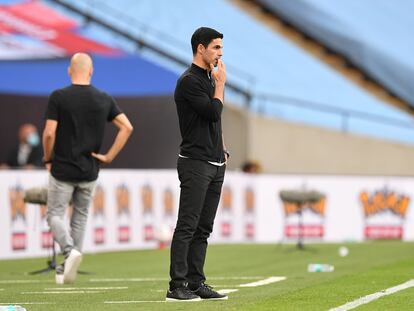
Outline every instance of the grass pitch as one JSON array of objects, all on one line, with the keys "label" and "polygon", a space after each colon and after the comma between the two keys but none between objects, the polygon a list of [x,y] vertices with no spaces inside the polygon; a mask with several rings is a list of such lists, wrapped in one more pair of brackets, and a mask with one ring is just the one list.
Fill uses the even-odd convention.
[{"label": "grass pitch", "polygon": [[[94,273],[87,275],[79,275],[75,284],[58,286],[54,282],[54,274],[29,275],[28,272],[46,267],[46,259],[36,259],[5,261],[0,261],[0,305],[12,303],[20,304],[28,310],[80,310],[84,311],[141,310],[314,310],[327,310],[414,279],[414,244],[401,242],[374,242],[358,244],[348,244],[349,256],[339,257],[337,244],[314,244],[306,245],[305,250],[297,250],[295,245],[209,245],[206,267],[207,282],[218,290],[231,289],[238,291],[230,293],[228,301],[174,302],[164,302],[168,283],[169,249],[93,254],[85,254],[80,270]],[[414,310],[414,287],[410,287],[360,306],[355,310]],[[310,263],[327,263],[335,266],[335,271],[327,273],[309,273],[306,266]],[[240,285],[259,281],[274,276],[286,276],[286,280],[254,287],[241,287]]]}]

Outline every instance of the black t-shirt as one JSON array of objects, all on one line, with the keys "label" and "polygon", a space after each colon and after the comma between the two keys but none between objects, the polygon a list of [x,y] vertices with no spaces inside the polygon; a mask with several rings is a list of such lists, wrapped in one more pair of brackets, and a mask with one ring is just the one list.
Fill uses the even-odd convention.
[{"label": "black t-shirt", "polygon": [[77,85],[73,84],[68,87],[56,90],[50,95],[46,115],[46,119],[56,120],[58,123],[52,161],[52,169],[51,174],[58,180],[78,182],[96,180],[98,176],[99,166],[98,160],[91,156],[92,152],[98,153],[103,140],[105,124],[113,120],[121,111],[113,98],[105,93],[90,85]]},{"label": "black t-shirt", "polygon": [[180,147],[180,154],[187,157],[194,159],[217,162],[225,162],[224,156],[222,134],[221,116],[223,105],[221,101],[214,97],[214,86],[206,70],[194,64],[192,64],[182,75],[177,82],[174,96],[178,115],[182,140]]}]

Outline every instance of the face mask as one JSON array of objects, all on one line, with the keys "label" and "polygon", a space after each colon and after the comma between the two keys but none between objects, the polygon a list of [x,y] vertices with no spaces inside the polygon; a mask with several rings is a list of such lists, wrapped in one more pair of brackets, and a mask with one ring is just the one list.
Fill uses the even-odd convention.
[{"label": "face mask", "polygon": [[38,145],[40,141],[39,136],[35,133],[33,133],[29,135],[27,139],[27,143],[31,146],[34,147]]}]

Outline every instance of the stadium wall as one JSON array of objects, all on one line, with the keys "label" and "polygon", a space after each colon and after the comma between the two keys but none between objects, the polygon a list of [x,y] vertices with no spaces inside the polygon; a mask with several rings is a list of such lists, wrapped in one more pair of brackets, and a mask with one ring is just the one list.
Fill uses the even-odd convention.
[{"label": "stadium wall", "polygon": [[278,119],[272,119],[256,115],[249,115],[247,127],[249,128],[247,158],[254,159],[260,162],[265,173],[273,173],[315,174],[364,175],[409,176],[414,175],[414,146],[352,134],[299,124],[286,122]]},{"label": "stadium wall", "polygon": [[[181,138],[179,133],[178,120],[175,105],[171,96],[158,96],[156,97],[146,97],[130,98],[124,97],[116,98],[119,105],[129,118],[135,129],[133,135],[119,156],[107,168],[175,168]],[[6,161],[8,154],[18,142],[18,127],[24,123],[32,123],[37,126],[40,136],[44,127],[44,117],[48,99],[43,97],[8,95],[0,95],[0,146],[0,163]],[[116,131],[116,127],[108,125],[101,150],[107,150],[112,142]]]},{"label": "stadium wall", "polygon": [[[414,185],[414,178],[391,177],[301,175],[254,175],[235,172],[227,172],[214,229],[210,242],[215,243],[297,243],[300,234],[305,242],[335,242],[352,241],[356,242],[380,239],[414,241],[414,210],[411,205]],[[87,224],[84,247],[85,253],[121,250],[157,248],[168,245],[177,218],[179,195],[179,185],[176,170],[103,170],[99,177]],[[44,171],[0,171],[0,226],[2,233],[0,240],[0,259],[45,256],[49,255],[52,241],[46,219],[46,206],[23,203],[25,190],[48,185],[48,174]],[[316,191],[321,194],[316,200],[298,205],[281,198],[281,190]]]}]

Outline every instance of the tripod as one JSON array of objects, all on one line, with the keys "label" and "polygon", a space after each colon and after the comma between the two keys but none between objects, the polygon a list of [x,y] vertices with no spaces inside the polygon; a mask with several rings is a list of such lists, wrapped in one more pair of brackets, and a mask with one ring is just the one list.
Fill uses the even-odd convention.
[{"label": "tripod", "polygon": [[[47,205],[47,188],[43,187],[37,188],[26,189],[24,197],[24,202],[27,203],[42,205]],[[29,273],[30,275],[34,275],[38,274],[45,273],[56,270],[57,265],[56,261],[56,257],[55,242],[53,238],[51,229],[50,228],[49,233],[52,238],[51,249],[52,247],[52,253],[51,257],[47,261],[47,266],[46,268],[30,272]],[[82,274],[93,274],[93,273],[82,271],[77,271],[77,273]]]},{"label": "tripod", "polygon": [[297,243],[296,245],[299,250],[304,250],[303,233],[303,225],[302,212],[303,204],[298,204],[298,230]]},{"label": "tripod", "polygon": [[284,204],[285,213],[286,215],[297,214],[297,239],[296,248],[301,251],[305,250],[304,240],[305,236],[304,235],[303,212],[305,208],[311,204],[316,203],[325,197],[322,193],[315,191],[310,191],[298,190],[300,191],[292,190],[280,190],[279,195]]},{"label": "tripod", "polygon": [[[50,258],[48,258],[47,263],[47,267],[42,269],[29,272],[29,275],[35,275],[45,273],[56,270],[57,265],[56,258],[55,242],[53,239],[51,248],[52,250],[52,254]],[[78,270],[77,273],[79,274],[88,275],[93,274],[95,273]]]},{"label": "tripod", "polygon": [[[48,258],[47,263],[47,267],[43,269],[37,270],[28,273],[31,275],[35,275],[38,274],[47,273],[55,270],[57,265],[56,262],[56,253],[55,246],[55,242],[53,239],[51,249],[52,247],[52,254],[51,258]],[[51,235],[51,231],[49,231],[50,233]]]}]

